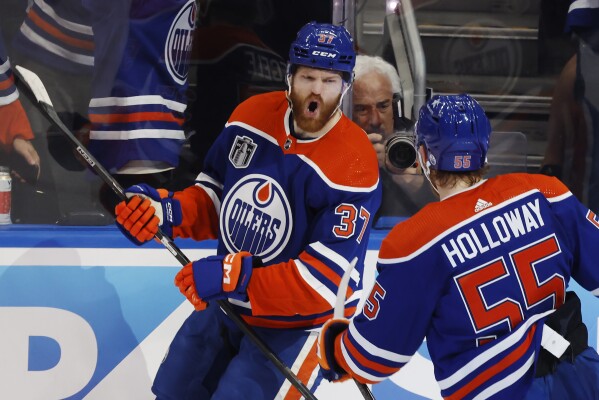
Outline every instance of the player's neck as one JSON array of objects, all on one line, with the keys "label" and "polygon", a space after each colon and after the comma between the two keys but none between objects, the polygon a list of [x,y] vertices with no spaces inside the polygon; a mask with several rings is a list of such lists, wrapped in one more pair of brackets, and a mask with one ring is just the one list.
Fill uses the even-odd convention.
[{"label": "player's neck", "polygon": [[338,108],[327,122],[319,131],[315,132],[308,132],[303,130],[299,128],[295,120],[293,120],[293,125],[295,136],[302,139],[315,139],[320,137],[324,135],[334,127],[341,117],[342,113]]},{"label": "player's neck", "polygon": [[443,200],[470,188],[473,185],[463,180],[458,180],[455,186],[450,186],[452,187],[446,186],[436,185],[437,190],[441,201]]}]

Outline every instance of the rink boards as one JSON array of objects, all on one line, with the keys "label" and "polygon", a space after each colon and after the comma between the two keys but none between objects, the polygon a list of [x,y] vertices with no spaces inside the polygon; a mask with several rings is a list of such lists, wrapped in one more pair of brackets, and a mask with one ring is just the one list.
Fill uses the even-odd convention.
[{"label": "rink boards", "polygon": [[[115,227],[66,227],[31,225],[0,226],[0,355],[0,398],[39,399],[117,399],[138,400],[153,399],[150,389],[152,379],[172,338],[183,321],[192,310],[173,284],[174,276],[181,266],[170,253],[156,242],[138,248],[126,241]],[[425,344],[407,366],[388,380],[371,388],[377,400],[394,399],[440,399]],[[582,301],[585,322],[589,329],[590,344],[597,349],[598,337],[599,301],[575,284],[570,288],[577,292]],[[354,385],[348,382],[340,384],[324,384],[316,391],[317,398],[361,398]],[[364,284],[368,288],[373,280],[377,252],[386,231],[374,231],[370,240]],[[197,243],[185,240],[176,243],[191,260],[215,253],[215,241]]]}]

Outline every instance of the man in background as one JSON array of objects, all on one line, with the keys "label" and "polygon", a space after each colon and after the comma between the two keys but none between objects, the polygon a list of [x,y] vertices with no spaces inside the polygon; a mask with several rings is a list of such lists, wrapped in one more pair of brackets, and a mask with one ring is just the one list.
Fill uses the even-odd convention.
[{"label": "man in background", "polygon": [[[395,67],[378,56],[358,55],[356,60],[355,79],[353,89],[353,103],[352,118],[367,134],[377,154],[383,188],[383,201],[376,218],[380,223],[376,226],[389,228],[393,225],[397,217],[404,217],[411,216],[427,203],[437,199],[426,183],[417,162],[411,167],[401,169],[393,165],[388,156],[387,143],[394,135],[401,132],[414,138],[411,129],[412,122],[401,115],[400,99],[402,95],[400,78]],[[389,223],[379,217],[388,217]]]}]

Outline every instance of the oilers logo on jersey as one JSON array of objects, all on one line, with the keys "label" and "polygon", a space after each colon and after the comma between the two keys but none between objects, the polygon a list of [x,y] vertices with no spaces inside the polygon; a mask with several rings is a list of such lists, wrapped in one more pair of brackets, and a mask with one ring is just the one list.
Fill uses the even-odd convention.
[{"label": "oilers logo on jersey", "polygon": [[237,136],[229,154],[229,159],[233,165],[237,168],[246,168],[249,164],[256,149],[257,145],[253,142],[251,138],[244,136]]},{"label": "oilers logo on jersey", "polygon": [[271,260],[279,254],[285,247],[290,238],[293,222],[291,216],[291,209],[287,197],[278,182],[267,176],[259,174],[251,174],[238,181],[227,194],[222,203],[220,221],[220,229],[223,241],[228,251],[232,253],[244,250],[262,258],[265,263]]},{"label": "oilers logo on jersey", "polygon": [[169,30],[165,47],[165,58],[168,71],[172,77],[177,83],[182,84],[186,82],[188,73],[189,65],[188,61],[191,56],[193,32],[195,28],[196,10],[196,5],[194,0],[190,0],[179,12],[175,18]]}]

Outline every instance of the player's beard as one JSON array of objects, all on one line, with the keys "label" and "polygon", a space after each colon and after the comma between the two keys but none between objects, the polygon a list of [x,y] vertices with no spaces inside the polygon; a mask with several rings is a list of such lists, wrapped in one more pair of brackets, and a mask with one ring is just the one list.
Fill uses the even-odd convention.
[{"label": "player's beard", "polygon": [[[306,98],[300,98],[299,95],[292,91],[290,97],[294,119],[298,127],[303,131],[312,133],[320,131],[330,119],[333,113],[338,106],[341,97],[341,93],[330,103],[325,103],[320,95],[311,95]],[[311,103],[318,105],[313,115],[310,115],[309,108]]]}]

